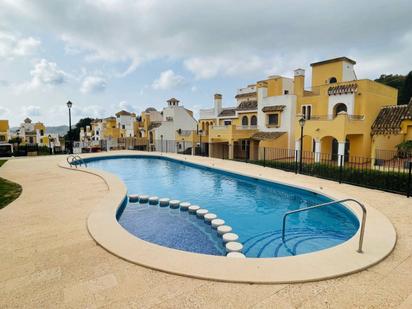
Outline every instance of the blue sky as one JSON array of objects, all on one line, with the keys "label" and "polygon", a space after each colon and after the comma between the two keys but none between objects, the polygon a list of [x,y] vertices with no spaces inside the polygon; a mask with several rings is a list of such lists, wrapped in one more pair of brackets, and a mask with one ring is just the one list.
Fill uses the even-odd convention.
[{"label": "blue sky", "polygon": [[65,103],[70,99],[74,104],[74,122],[83,117],[107,117],[122,109],[139,112],[150,106],[160,109],[171,96],[180,99],[184,106],[197,111],[211,106],[214,92],[222,93],[225,106],[233,105],[236,89],[265,78],[271,74],[292,76],[294,69],[301,67],[307,70],[307,82],[310,82],[310,62],[346,55],[357,61],[356,70],[358,78],[375,78],[384,73],[406,73],[412,70],[412,28],[409,15],[412,9],[411,1],[370,1],[300,0],[291,2],[262,0],[258,2],[225,0],[193,1],[169,0],[83,0],[46,0],[40,1],[0,0],[0,119],[9,119],[13,126],[18,125],[26,116],[49,125],[67,124],[67,110]]}]

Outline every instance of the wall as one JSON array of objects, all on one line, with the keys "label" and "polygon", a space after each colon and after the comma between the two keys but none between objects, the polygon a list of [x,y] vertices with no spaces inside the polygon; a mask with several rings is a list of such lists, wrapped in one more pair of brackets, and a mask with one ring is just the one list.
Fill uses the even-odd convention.
[{"label": "wall", "polygon": [[[267,96],[266,95],[267,93],[266,88],[258,88],[258,127],[259,131],[266,132],[287,132],[288,138],[289,140],[287,148],[293,148],[295,136],[296,100],[296,95]],[[286,105],[285,109],[280,113],[280,126],[275,128],[267,128],[266,123],[267,114],[261,110],[266,106],[273,106],[276,105]]]},{"label": "wall", "polygon": [[338,61],[336,62],[312,66],[312,87],[315,86],[323,85],[328,84],[331,77],[335,77],[339,83],[343,81],[343,61]]}]

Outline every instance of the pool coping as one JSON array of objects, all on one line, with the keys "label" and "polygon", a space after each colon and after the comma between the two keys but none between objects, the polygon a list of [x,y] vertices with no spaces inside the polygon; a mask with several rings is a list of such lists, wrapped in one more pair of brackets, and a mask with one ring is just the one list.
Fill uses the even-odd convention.
[{"label": "pool coping", "polygon": [[[127,194],[127,189],[125,185],[116,175],[90,168],[71,168],[66,161],[61,161],[58,166],[67,169],[89,173],[100,177],[106,184],[108,188],[108,194],[103,202],[94,209],[87,218],[87,228],[92,238],[100,245],[108,251],[124,260],[150,268],[174,274],[203,279],[230,282],[259,283],[288,283],[314,281],[328,279],[349,274],[363,270],[378,263],[391,253],[396,243],[396,232],[391,222],[382,214],[371,206],[365,205],[368,211],[364,241],[364,254],[357,253],[359,231],[349,240],[337,246],[323,250],[291,257],[238,259],[187,252],[161,246],[143,240],[131,234],[120,225],[116,219],[116,214]],[[186,155],[169,154],[153,152],[122,151],[120,152],[98,153],[85,155],[86,158],[99,157],[142,156],[164,157],[254,178],[296,187],[315,192],[333,199],[342,199],[348,197],[335,190],[327,194],[311,185],[291,183],[286,179],[279,180],[277,175],[267,175],[268,168],[257,166],[254,170],[258,171],[258,175],[242,169],[243,163],[212,158],[205,158]],[[361,211],[351,204],[344,204],[360,219]],[[229,161],[231,166],[229,170],[226,166]]]}]

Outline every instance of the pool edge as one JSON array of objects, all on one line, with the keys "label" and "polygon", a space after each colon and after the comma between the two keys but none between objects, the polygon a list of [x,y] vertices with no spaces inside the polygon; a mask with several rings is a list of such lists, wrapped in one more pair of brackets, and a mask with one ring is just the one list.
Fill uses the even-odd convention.
[{"label": "pool edge", "polygon": [[[357,272],[370,267],[380,262],[392,252],[396,243],[396,232],[389,219],[373,208],[368,205],[368,217],[365,236],[365,254],[356,253],[356,249],[359,231],[349,240],[337,246],[327,249],[294,257],[237,259],[186,252],[160,246],[142,240],[124,230],[116,220],[116,213],[126,195],[126,187],[118,177],[109,173],[91,169],[78,168],[70,170],[83,171],[97,176],[103,179],[109,188],[109,195],[104,202],[93,210],[87,218],[87,227],[92,238],[105,249],[115,255],[130,262],[169,273],[196,278],[229,282],[260,283],[288,283],[324,280]],[[227,172],[293,186],[318,193],[331,198],[341,198],[341,196],[330,195],[312,188],[285,182],[255,174],[251,175],[241,171],[226,170],[223,165],[241,165],[246,163],[227,161],[211,158],[203,158],[170,154],[162,154],[150,152],[133,152],[124,151],[112,153],[102,153],[87,155],[86,158],[97,157],[113,157],[125,155],[139,156],[146,155],[157,157],[167,157],[179,161],[188,162],[210,168],[220,169]],[[348,207],[359,218],[358,210],[348,205],[344,205]],[[62,161],[59,166],[70,169],[66,162]],[[260,171],[266,168],[255,166]],[[215,162],[211,164],[201,161]]]}]

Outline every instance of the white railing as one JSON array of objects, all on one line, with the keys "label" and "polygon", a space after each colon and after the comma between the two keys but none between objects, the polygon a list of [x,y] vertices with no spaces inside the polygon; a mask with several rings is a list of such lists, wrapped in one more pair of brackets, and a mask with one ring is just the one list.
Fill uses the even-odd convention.
[{"label": "white railing", "polygon": [[[312,115],[310,118],[305,120],[312,121],[331,121],[335,119],[338,115]],[[364,120],[366,116],[362,115],[352,115],[346,114],[347,118],[350,120]]]},{"label": "white railing", "polygon": [[236,126],[236,129],[239,130],[255,130],[257,129],[257,125],[242,125],[240,126]]},{"label": "white railing", "polygon": [[229,125],[213,125],[211,128],[214,130],[225,130],[229,127],[231,126]]}]

